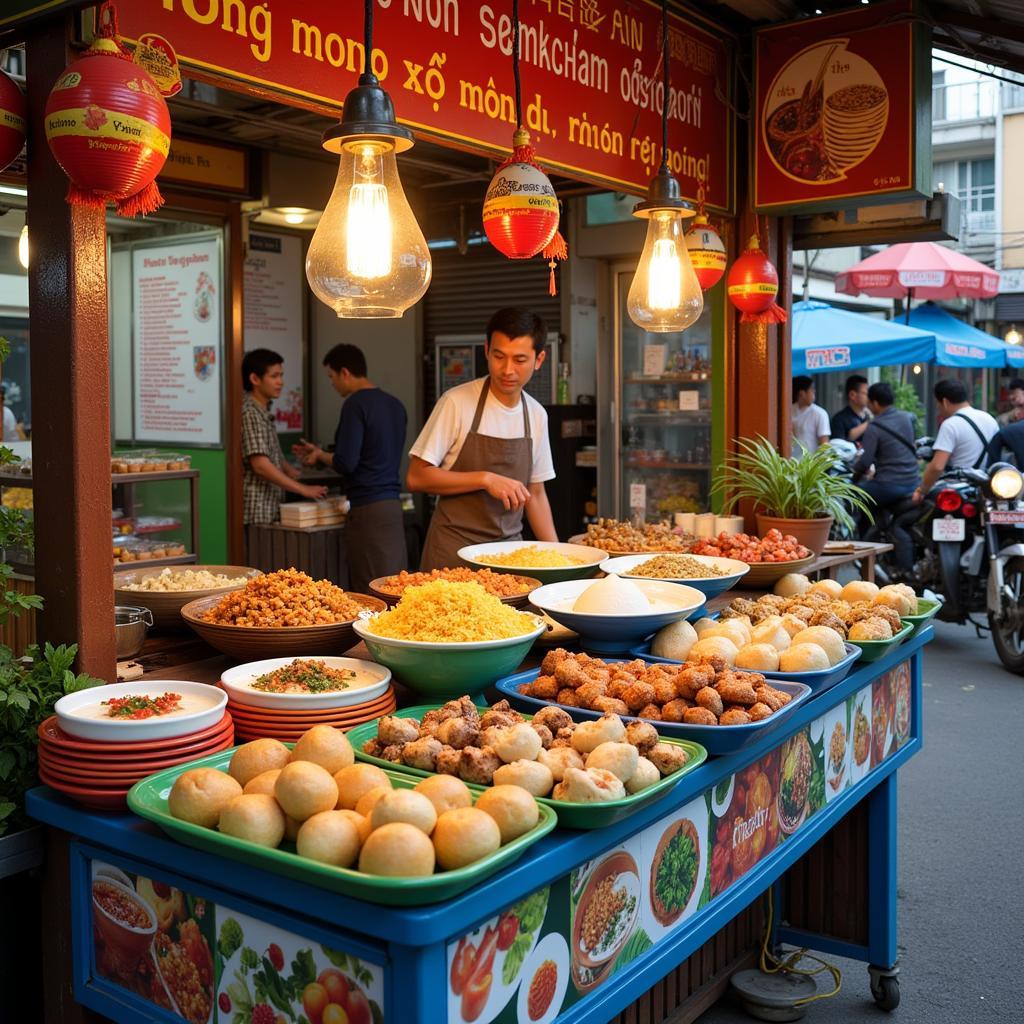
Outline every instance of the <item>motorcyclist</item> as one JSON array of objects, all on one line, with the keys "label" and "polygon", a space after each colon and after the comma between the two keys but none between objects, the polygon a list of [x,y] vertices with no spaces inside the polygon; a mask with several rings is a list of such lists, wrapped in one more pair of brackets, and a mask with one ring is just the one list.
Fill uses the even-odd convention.
[{"label": "motorcyclist", "polygon": [[[911,536],[896,514],[909,500],[919,480],[919,470],[915,446],[915,421],[910,413],[894,408],[894,394],[889,383],[878,382],[868,388],[868,405],[873,416],[862,436],[862,450],[854,466],[854,481],[872,498],[879,508],[892,512],[893,564],[900,571],[910,570],[913,565],[913,544]],[[875,470],[871,479],[863,479],[873,465]]]},{"label": "motorcyclist", "polygon": [[934,391],[940,414],[944,417],[933,444],[933,457],[925,470],[920,484],[914,492],[913,499],[917,504],[928,494],[943,473],[950,469],[973,468],[981,469],[986,465],[987,448],[999,429],[999,425],[989,413],[972,407],[967,400],[966,388],[960,380],[951,379],[937,381]]}]

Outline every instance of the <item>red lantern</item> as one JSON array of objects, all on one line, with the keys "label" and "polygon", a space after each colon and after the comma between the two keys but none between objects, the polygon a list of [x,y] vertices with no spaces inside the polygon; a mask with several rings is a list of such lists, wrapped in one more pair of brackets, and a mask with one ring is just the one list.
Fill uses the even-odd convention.
[{"label": "red lantern", "polygon": [[520,128],[514,133],[514,152],[497,170],[488,187],[483,208],[483,224],[491,244],[510,259],[532,258],[554,242],[559,220],[558,200],[550,181],[535,161],[528,132]]},{"label": "red lantern", "polygon": [[716,230],[712,227],[703,213],[698,213],[685,237],[692,265],[702,291],[706,291],[718,283],[725,271],[727,260],[724,243]]},{"label": "red lantern", "polygon": [[167,104],[150,75],[133,62],[116,37],[116,18],[112,4],[105,3],[100,11],[100,37],[82,58],[70,64],[52,88],[45,110],[46,137],[55,158],[71,180],[67,200],[73,204],[102,207],[111,200],[120,215],[131,216],[153,212],[164,202],[154,181],[165,162],[170,147],[171,124]]},{"label": "red lantern", "polygon": [[729,299],[737,309],[742,310],[741,323],[783,323],[787,318],[785,311],[774,302],[779,288],[777,270],[760,247],[759,239],[756,233],[749,240],[746,249],[730,268],[727,281],[727,291]]},{"label": "red lantern", "polygon": [[4,72],[0,70],[0,172],[9,166],[22,151],[26,136],[26,100],[18,85]]}]

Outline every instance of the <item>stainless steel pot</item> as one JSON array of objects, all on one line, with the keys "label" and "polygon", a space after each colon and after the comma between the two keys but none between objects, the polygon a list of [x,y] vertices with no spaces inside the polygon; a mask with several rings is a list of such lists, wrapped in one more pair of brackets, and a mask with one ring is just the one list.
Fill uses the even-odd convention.
[{"label": "stainless steel pot", "polygon": [[119,660],[133,657],[141,651],[144,644],[148,628],[154,624],[151,610],[145,607],[115,606],[115,623],[116,653]]}]

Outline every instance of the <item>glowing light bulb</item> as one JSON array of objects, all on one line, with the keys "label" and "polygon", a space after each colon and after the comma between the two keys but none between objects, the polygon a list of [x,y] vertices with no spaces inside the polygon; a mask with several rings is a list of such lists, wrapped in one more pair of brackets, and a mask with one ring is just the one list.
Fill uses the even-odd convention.
[{"label": "glowing light bulb", "polygon": [[392,271],[392,228],[387,187],[383,183],[382,146],[366,144],[355,156],[354,182],[349,191],[348,222],[348,250],[347,263],[350,273],[358,277],[372,279],[384,277]]},{"label": "glowing light bulb", "polygon": [[916,375],[922,374],[922,366],[919,364],[914,364],[912,367],[912,372]]},{"label": "glowing light bulb", "polygon": [[647,239],[627,299],[628,312],[634,323],[648,331],[657,333],[678,332],[693,324],[703,312],[703,294],[693,268],[683,234],[683,214],[680,210],[665,209],[653,211],[648,219]]},{"label": "glowing light bulb", "polygon": [[1020,331],[1017,330],[1017,329],[1014,323],[1004,336],[1004,340],[1007,344],[1014,345],[1020,345],[1024,339]]},{"label": "glowing light bulb", "polygon": [[29,238],[27,225],[24,225],[21,230],[18,243],[18,259],[23,268],[27,270],[29,267]]}]

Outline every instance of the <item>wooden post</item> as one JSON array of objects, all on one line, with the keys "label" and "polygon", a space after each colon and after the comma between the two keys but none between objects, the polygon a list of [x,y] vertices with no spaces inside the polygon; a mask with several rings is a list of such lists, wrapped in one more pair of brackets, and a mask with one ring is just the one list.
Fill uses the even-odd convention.
[{"label": "wooden post", "polygon": [[33,471],[35,514],[35,577],[46,605],[39,617],[39,640],[79,644],[79,669],[113,681],[116,661],[113,621],[109,376],[105,210],[66,205],[67,178],[52,157],[45,139],[44,108],[50,89],[71,58],[70,41],[72,24],[70,16],[41,23],[26,39],[29,122],[28,175],[28,221],[33,245],[28,287],[32,329],[30,357],[33,416]]}]

